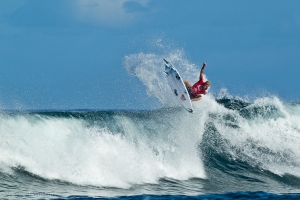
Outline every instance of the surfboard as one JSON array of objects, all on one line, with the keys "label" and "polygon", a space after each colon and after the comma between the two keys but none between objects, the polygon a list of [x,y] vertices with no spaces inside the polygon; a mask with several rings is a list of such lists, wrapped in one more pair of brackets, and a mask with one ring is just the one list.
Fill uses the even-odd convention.
[{"label": "surfboard", "polygon": [[188,112],[192,113],[193,111],[193,109],[189,94],[181,77],[178,71],[177,70],[171,63],[164,59],[165,63],[165,73],[170,87],[175,97],[179,102]]}]

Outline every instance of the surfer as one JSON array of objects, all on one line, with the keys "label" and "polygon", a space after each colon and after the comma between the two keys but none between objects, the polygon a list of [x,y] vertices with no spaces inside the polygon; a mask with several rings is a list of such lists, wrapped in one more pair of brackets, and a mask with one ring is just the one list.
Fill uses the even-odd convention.
[{"label": "surfer", "polygon": [[206,63],[203,63],[203,66],[200,72],[200,74],[199,81],[197,82],[193,85],[188,81],[185,80],[183,81],[189,93],[191,101],[197,101],[201,99],[202,97],[202,93],[203,95],[207,94],[210,84],[210,82],[208,81],[204,81],[204,68],[206,67]]}]

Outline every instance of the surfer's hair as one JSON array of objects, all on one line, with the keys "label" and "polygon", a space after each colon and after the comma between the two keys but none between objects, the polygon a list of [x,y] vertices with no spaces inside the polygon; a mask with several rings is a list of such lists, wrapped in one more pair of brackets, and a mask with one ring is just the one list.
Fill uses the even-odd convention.
[{"label": "surfer's hair", "polygon": [[206,83],[209,87],[211,83],[210,82],[210,81],[206,81],[205,85]]}]

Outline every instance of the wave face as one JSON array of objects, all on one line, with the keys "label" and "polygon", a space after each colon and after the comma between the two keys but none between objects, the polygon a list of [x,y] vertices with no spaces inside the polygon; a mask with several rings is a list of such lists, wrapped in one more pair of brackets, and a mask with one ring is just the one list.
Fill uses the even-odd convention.
[{"label": "wave face", "polygon": [[[286,104],[275,97],[258,98],[250,102],[245,100],[224,95],[216,97],[208,95],[198,102],[194,103],[194,113],[190,114],[178,105],[172,95],[162,71],[163,67],[161,57],[154,54],[139,53],[127,56],[123,60],[125,68],[145,85],[148,95],[158,99],[163,106],[159,109],[150,111],[93,111],[89,110],[61,111],[0,111],[0,196],[10,197],[16,194],[24,194],[29,198],[42,193],[38,198],[65,197],[74,195],[111,197],[118,196],[149,194],[156,195],[192,195],[246,191],[263,191],[273,193],[299,193],[300,183],[300,104]],[[186,60],[180,50],[164,56],[177,67],[183,77],[187,77],[191,82],[200,69]]]}]

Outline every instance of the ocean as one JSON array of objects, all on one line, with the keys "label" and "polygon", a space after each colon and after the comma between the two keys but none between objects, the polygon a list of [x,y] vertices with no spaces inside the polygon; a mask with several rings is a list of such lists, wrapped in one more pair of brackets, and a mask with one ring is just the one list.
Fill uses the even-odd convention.
[{"label": "ocean", "polygon": [[0,197],[10,199],[74,199],[89,198],[118,199],[229,199],[244,198],[248,199],[267,198],[277,199],[300,198],[300,141],[300,104],[285,104],[275,97],[258,99],[251,103],[235,99],[208,99],[196,105],[193,115],[180,107],[171,107],[148,111],[119,111],[115,110],[101,111],[86,110],[52,111],[0,111]]},{"label": "ocean", "polygon": [[[0,199],[203,199],[300,199],[300,103],[288,103],[273,95],[255,97],[251,99],[231,96],[224,89],[218,94],[213,90],[200,101],[193,103],[195,113],[191,114],[178,105],[171,92],[163,73],[163,61],[159,55],[141,53],[125,56],[123,63],[128,72],[139,79],[146,89],[145,94],[159,102],[161,106],[157,108],[150,108],[145,105],[145,109],[123,110],[54,110],[0,110]],[[179,51],[166,56],[177,68],[183,77],[187,77],[192,83],[198,75],[200,69],[183,58]]]}]

